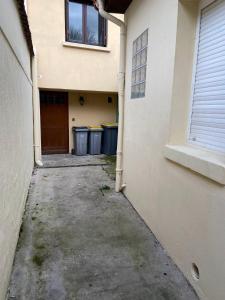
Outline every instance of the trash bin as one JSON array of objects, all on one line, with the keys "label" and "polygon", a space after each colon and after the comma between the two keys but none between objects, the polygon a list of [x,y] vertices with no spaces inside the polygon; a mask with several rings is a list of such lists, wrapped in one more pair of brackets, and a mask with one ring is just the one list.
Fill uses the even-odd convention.
[{"label": "trash bin", "polygon": [[90,126],[89,129],[89,147],[88,145],[89,151],[87,152],[91,155],[97,155],[101,154],[101,148],[102,136],[103,128],[99,126],[93,127],[95,126]]},{"label": "trash bin", "polygon": [[102,149],[102,153],[108,155],[116,155],[117,147],[118,128],[118,124],[116,123],[105,123],[107,124],[102,124],[103,130],[103,134]]},{"label": "trash bin", "polygon": [[73,130],[74,142],[74,149],[73,154],[80,156],[82,156],[87,155],[88,145],[88,134],[89,130],[88,127],[73,127],[72,130]]}]

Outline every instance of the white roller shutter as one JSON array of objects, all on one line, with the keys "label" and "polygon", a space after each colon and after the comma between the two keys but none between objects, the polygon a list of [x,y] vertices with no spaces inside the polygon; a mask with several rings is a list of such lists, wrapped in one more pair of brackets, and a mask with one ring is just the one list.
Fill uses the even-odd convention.
[{"label": "white roller shutter", "polygon": [[216,151],[225,152],[225,0],[217,0],[202,10],[201,15],[199,35],[198,50],[197,62],[194,86],[192,114],[190,128],[190,140],[191,142]]}]

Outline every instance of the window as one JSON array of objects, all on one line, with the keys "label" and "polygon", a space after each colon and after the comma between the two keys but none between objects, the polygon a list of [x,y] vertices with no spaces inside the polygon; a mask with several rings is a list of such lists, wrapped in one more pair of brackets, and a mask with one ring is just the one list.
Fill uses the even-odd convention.
[{"label": "window", "polygon": [[66,0],[66,40],[70,42],[86,44],[93,45],[102,46],[106,46],[107,40],[107,23],[105,19],[101,17],[96,9],[91,5],[81,4],[77,1]]},{"label": "window", "polygon": [[147,58],[148,40],[148,30],[147,30],[133,42],[133,46],[132,67],[132,76],[131,93],[131,97],[132,99],[145,97],[146,77]]},{"label": "window", "polygon": [[200,4],[209,4],[206,6],[201,8],[200,18],[199,35],[197,45],[197,57],[195,75],[194,79],[192,107],[189,139],[191,143],[199,145],[203,147],[221,152],[225,152],[225,0],[216,0],[218,1],[204,2]]}]

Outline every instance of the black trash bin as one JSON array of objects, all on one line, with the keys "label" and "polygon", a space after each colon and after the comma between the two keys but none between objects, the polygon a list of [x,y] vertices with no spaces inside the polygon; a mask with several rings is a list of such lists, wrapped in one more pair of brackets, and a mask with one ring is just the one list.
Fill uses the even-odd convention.
[{"label": "black trash bin", "polygon": [[89,130],[88,127],[74,127],[72,128],[74,140],[74,147],[73,154],[77,155],[78,156],[83,156],[87,155],[88,151],[88,134]]},{"label": "black trash bin", "polygon": [[103,134],[102,149],[102,153],[108,155],[116,155],[117,147],[118,129],[118,124],[116,123],[109,123],[105,124],[102,124],[103,130]]},{"label": "black trash bin", "polygon": [[89,141],[88,146],[89,150],[88,153],[91,155],[100,155],[101,153],[101,148],[102,136],[103,128],[99,126],[90,126],[89,129]]}]

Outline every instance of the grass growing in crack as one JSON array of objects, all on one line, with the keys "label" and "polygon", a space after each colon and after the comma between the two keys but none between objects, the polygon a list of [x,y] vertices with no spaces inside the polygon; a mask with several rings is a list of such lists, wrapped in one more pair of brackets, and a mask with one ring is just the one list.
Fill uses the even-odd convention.
[{"label": "grass growing in crack", "polygon": [[33,263],[39,267],[41,267],[43,265],[44,261],[44,257],[43,256],[35,255],[34,255],[32,259]]},{"label": "grass growing in crack", "polygon": [[105,195],[104,192],[109,191],[111,188],[107,185],[102,185],[104,186],[100,187],[100,190],[103,196]]},{"label": "grass growing in crack", "polygon": [[45,246],[43,245],[36,245],[35,248],[39,250],[44,250],[45,248]]}]

